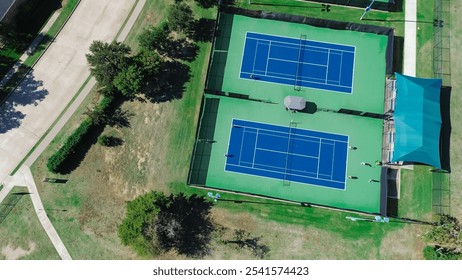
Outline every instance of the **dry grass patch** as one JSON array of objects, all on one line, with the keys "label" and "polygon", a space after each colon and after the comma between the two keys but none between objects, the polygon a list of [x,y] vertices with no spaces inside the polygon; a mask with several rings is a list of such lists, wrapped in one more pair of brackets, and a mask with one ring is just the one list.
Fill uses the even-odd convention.
[{"label": "dry grass patch", "polygon": [[36,249],[36,245],[35,243],[30,241],[28,246],[26,250],[20,247],[14,247],[9,244],[1,249],[1,254],[4,256],[5,260],[16,260],[31,254]]},{"label": "dry grass patch", "polygon": [[[4,220],[0,223],[0,259],[59,259],[59,256],[45,232],[37,217],[30,198],[27,194],[27,188],[23,187],[15,187],[5,199],[2,203],[16,203]],[[2,206],[1,204],[0,209],[5,210]],[[15,195],[14,199],[10,198]],[[4,212],[2,215],[7,214]]]},{"label": "dry grass patch", "polygon": [[380,259],[405,260],[418,260],[423,258],[423,250],[426,244],[423,241],[421,236],[425,230],[427,226],[423,225],[410,225],[405,226],[402,230],[387,233],[383,239],[380,250]]}]

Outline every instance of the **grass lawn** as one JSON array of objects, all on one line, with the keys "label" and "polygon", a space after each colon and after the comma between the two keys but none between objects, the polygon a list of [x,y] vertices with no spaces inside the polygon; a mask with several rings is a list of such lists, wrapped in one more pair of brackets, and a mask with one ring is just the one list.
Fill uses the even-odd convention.
[{"label": "grass lawn", "polygon": [[60,258],[38,220],[30,198],[27,194],[20,194],[28,192],[27,188],[23,187],[14,187],[5,199],[0,206],[0,259],[60,259]]},{"label": "grass lawn", "polygon": [[452,173],[450,174],[451,200],[451,215],[458,217],[459,220],[462,220],[462,189],[460,183],[462,180],[462,155],[461,151],[462,143],[462,97],[459,93],[462,89],[462,80],[458,77],[462,77],[462,63],[459,51],[462,47],[462,18],[459,13],[462,9],[462,1],[451,1],[451,19],[450,23],[451,35],[451,55],[450,59],[451,63],[451,73],[452,77],[451,82],[452,89],[451,100],[451,119],[452,125],[451,146],[451,167]]},{"label": "grass lawn", "polygon": [[[39,178],[53,176],[46,171],[46,160],[81,121],[86,107],[96,103],[100,97],[94,92],[89,95],[80,108],[32,167],[45,208],[67,209],[67,212],[49,212],[51,220],[74,259],[134,259],[138,258],[131,248],[122,246],[117,236],[117,228],[124,215],[124,202],[150,190],[205,194],[206,190],[186,187],[186,180],[206,71],[211,43],[201,43],[198,57],[190,64],[192,77],[187,84],[182,98],[164,103],[155,103],[139,101],[126,102],[121,108],[132,114],[129,127],[110,127],[105,131],[123,139],[123,145],[110,148],[94,145],[76,170],[64,178],[70,179],[66,185],[44,185]],[[255,258],[250,252],[238,249],[221,241],[232,239],[234,229],[244,229],[253,236],[262,236],[261,242],[271,247],[267,258],[275,259],[422,259],[423,242],[417,236],[425,230],[425,226],[397,223],[384,224],[380,223],[352,222],[344,217],[354,214],[315,208],[305,208],[298,205],[232,194],[222,194],[226,200],[219,201],[212,213],[218,229],[213,236],[211,259],[244,259]],[[147,24],[158,24],[165,16],[166,7],[174,1],[154,0],[148,1],[126,42],[136,50],[136,36]],[[396,25],[398,35],[403,33],[403,22],[385,22],[378,19],[402,19],[402,14],[390,14],[373,11],[366,17],[377,18],[369,24]],[[343,19],[359,19],[361,10],[337,7],[327,16]],[[280,12],[300,13],[304,15],[320,16],[318,10],[264,6],[265,10],[276,9]],[[203,10],[193,4],[197,17],[215,18],[215,9]],[[427,209],[413,209],[404,205],[402,209],[403,213],[425,215]],[[165,259],[180,259],[184,257],[168,253],[159,257]],[[412,195],[417,199],[425,194],[416,193]]]}]

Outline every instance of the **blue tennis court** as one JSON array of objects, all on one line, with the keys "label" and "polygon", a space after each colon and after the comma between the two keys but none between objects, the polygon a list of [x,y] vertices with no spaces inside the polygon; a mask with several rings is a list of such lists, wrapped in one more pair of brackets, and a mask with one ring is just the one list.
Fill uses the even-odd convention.
[{"label": "blue tennis court", "polygon": [[246,37],[240,74],[240,78],[276,83],[294,86],[296,90],[304,87],[334,91],[350,94],[352,94],[355,53],[355,47],[337,44],[306,40],[306,36],[302,35],[300,39],[276,36],[264,34],[247,32]]},{"label": "blue tennis court", "polygon": [[345,189],[348,143],[348,136],[296,128],[296,124],[291,123],[288,127],[233,119],[228,149],[226,156],[225,170],[229,171],[270,178],[302,183],[338,189]]}]

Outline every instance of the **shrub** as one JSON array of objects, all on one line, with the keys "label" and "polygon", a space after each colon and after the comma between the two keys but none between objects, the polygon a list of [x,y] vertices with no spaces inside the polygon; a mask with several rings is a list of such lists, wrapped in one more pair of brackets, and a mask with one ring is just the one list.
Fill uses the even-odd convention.
[{"label": "shrub", "polygon": [[425,246],[423,253],[425,261],[426,260],[458,260],[460,255],[447,250],[447,249],[440,247]]},{"label": "shrub", "polygon": [[47,162],[47,166],[48,170],[54,173],[60,173],[64,162],[74,153],[77,146],[87,134],[92,126],[92,122],[90,118],[86,118],[80,125],[66,140],[61,148],[54,154],[49,158]]},{"label": "shrub", "polygon": [[98,143],[103,146],[111,146],[112,141],[112,137],[110,136],[104,135],[100,135],[102,136],[98,137]]}]

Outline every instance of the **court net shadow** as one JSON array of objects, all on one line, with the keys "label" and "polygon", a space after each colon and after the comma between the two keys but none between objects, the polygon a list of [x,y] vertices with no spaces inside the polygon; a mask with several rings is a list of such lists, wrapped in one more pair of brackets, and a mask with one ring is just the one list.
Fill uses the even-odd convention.
[{"label": "court net shadow", "polygon": [[214,98],[208,98],[204,97],[201,113],[201,118],[199,121],[198,130],[196,133],[196,138],[188,179],[188,184],[193,185],[205,185],[206,182],[212,147],[214,141],[214,137],[219,105],[220,99]]}]

